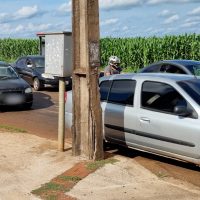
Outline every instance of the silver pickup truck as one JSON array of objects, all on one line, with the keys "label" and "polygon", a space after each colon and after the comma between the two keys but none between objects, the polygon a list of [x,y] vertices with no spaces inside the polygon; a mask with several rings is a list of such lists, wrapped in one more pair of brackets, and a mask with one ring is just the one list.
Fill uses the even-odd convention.
[{"label": "silver pickup truck", "polygon": [[[114,143],[149,152],[189,162],[200,165],[200,79],[196,77],[189,75],[163,74],[155,73],[139,74],[124,74],[102,77],[99,82],[100,90],[102,112],[104,140],[107,142]],[[67,95],[66,109],[65,113],[66,117],[66,125],[71,128],[72,122],[72,93],[70,90]]]}]

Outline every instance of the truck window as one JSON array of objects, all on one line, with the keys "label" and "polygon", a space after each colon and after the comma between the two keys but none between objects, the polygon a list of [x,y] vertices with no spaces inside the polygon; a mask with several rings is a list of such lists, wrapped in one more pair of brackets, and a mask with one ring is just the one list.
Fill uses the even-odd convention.
[{"label": "truck window", "polygon": [[26,66],[26,59],[24,58],[22,58],[18,60],[16,64],[17,66],[17,68],[25,68]]},{"label": "truck window", "polygon": [[134,94],[135,90],[136,82],[135,80],[114,80],[109,93],[108,100],[109,103],[112,103],[124,105],[128,105],[132,106],[133,104]]},{"label": "truck window", "polygon": [[163,64],[160,69],[161,72],[172,73],[182,74],[186,74],[181,68],[174,65],[168,64]]},{"label": "truck window", "polygon": [[100,97],[101,101],[107,101],[108,95],[112,81],[106,80],[108,81],[103,81],[100,85]]},{"label": "truck window", "polygon": [[178,105],[180,105],[187,106],[188,104],[186,100],[171,86],[167,84],[163,83],[149,81],[145,81],[143,84],[142,88],[141,99],[142,107],[144,108],[151,109],[163,112],[172,113],[174,112],[174,107]]}]

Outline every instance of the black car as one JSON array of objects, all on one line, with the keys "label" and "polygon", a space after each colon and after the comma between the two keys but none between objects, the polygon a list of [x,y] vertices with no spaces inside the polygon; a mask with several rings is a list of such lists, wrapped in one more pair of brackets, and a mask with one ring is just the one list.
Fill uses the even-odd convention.
[{"label": "black car", "polygon": [[33,95],[31,86],[18,75],[17,73],[10,65],[3,62],[0,62],[0,106],[22,106],[27,109],[31,108],[33,101]]},{"label": "black car", "polygon": [[[21,76],[22,74],[22,78],[28,82],[29,84],[33,86],[34,90],[38,91],[39,90],[43,89],[46,86],[58,87],[59,83],[59,78],[50,74],[45,74],[45,57],[40,55],[28,55],[30,56],[25,56],[18,58],[16,62],[12,63],[12,65]],[[69,84],[70,80],[69,78],[66,78],[66,85]]]},{"label": "black car", "polygon": [[144,68],[139,71],[141,73],[147,73],[164,72],[169,73],[186,74],[198,76],[200,75],[200,61],[190,60],[162,60],[164,61],[159,61],[155,63],[151,64],[148,66]]}]

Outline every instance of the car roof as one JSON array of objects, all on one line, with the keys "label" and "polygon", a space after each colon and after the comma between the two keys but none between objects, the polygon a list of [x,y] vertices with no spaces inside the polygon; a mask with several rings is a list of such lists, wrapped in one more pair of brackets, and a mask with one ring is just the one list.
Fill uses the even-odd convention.
[{"label": "car roof", "polygon": [[156,62],[157,63],[166,63],[177,64],[185,66],[188,65],[200,64],[200,61],[194,60],[190,60],[178,59],[180,60],[176,59],[178,60],[164,60]]},{"label": "car roof", "polygon": [[0,61],[0,67],[11,66],[9,64],[3,61]]},{"label": "car roof", "polygon": [[34,58],[44,58],[44,56],[40,55],[28,55],[25,57]]},{"label": "car roof", "polygon": [[128,73],[126,74],[120,74],[108,76],[101,77],[100,80],[100,84],[102,81],[109,80],[120,80],[125,79],[146,80],[162,81],[166,81],[166,80],[174,82],[178,81],[194,79],[200,79],[200,77],[195,76],[191,75],[180,74],[166,73]]},{"label": "car roof", "polygon": [[44,58],[44,56],[42,55],[24,55],[26,56],[22,56],[17,59],[26,58]]}]

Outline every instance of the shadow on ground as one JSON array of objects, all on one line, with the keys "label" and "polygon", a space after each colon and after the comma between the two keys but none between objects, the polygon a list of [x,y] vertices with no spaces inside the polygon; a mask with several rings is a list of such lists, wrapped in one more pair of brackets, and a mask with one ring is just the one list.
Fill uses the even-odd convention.
[{"label": "shadow on ground", "polygon": [[145,152],[132,149],[127,147],[123,147],[118,145],[112,144],[107,144],[105,150],[106,153],[116,155],[120,155],[131,158],[135,158],[136,160],[140,161],[140,158],[144,158],[145,160],[149,160],[162,164],[166,164],[191,170],[195,171],[200,172],[200,167],[193,164],[177,160],[174,160],[170,158],[152,154],[150,153]]}]

